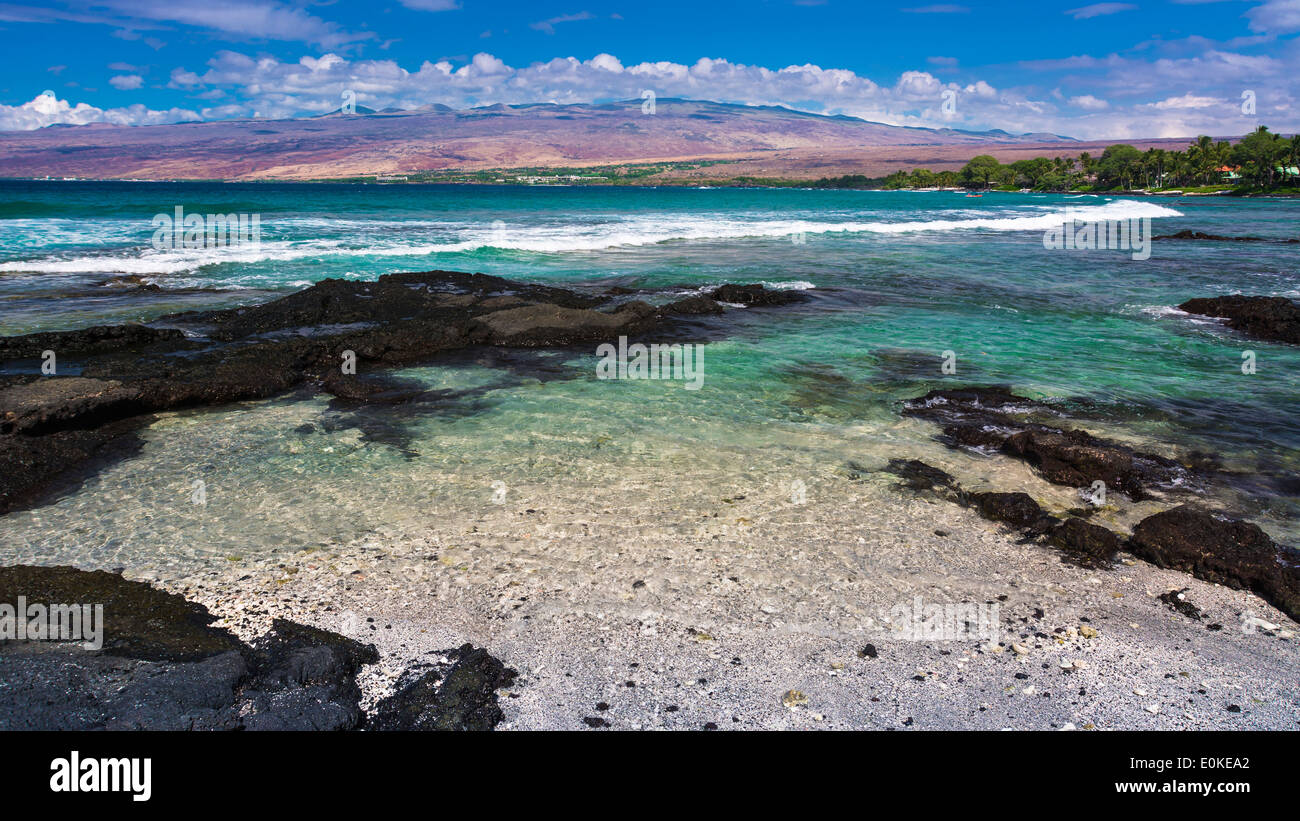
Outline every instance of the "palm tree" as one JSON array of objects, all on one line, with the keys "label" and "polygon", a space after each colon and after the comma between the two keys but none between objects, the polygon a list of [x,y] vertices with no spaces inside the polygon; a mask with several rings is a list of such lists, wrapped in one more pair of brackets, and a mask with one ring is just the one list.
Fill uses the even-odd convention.
[{"label": "palm tree", "polygon": [[1165,168],[1167,153],[1164,149],[1154,149],[1154,159],[1156,170],[1156,187],[1164,187]]},{"label": "palm tree", "polygon": [[1212,138],[1202,134],[1190,148],[1188,152],[1194,174],[1200,177],[1203,182],[1209,183],[1215,168],[1215,152]]}]

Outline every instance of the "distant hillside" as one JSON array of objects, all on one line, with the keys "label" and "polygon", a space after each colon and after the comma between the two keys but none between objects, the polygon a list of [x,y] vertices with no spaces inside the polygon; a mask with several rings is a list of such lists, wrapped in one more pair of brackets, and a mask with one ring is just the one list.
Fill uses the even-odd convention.
[{"label": "distant hillside", "polygon": [[568,166],[705,158],[753,160],[771,152],[845,151],[886,146],[1005,146],[1071,142],[1069,138],[1048,134],[1012,135],[1002,131],[979,132],[892,126],[844,116],[825,116],[770,106],[760,107],[660,98],[651,114],[642,112],[642,100],[604,104],[491,106],[459,111],[441,105],[413,111],[339,113],[293,120],[243,120],[130,127],[99,124],[0,134],[0,176],[163,179],[313,179],[440,170]]}]

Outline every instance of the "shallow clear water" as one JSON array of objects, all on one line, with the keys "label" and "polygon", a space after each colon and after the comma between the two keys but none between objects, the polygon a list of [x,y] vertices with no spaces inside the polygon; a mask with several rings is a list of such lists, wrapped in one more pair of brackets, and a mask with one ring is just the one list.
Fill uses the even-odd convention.
[{"label": "shallow clear water", "polygon": [[[152,319],[171,311],[263,300],[327,277],[373,278],[391,271],[468,270],[547,282],[697,287],[729,281],[813,289],[808,304],[775,310],[735,310],[706,332],[703,388],[689,392],[680,382],[597,381],[594,352],[520,354],[507,362],[464,354],[403,371],[435,392],[412,406],[356,410],[336,409],[322,397],[297,397],[160,417],[139,457],[111,466],[67,498],[1,519],[6,551],[26,560],[69,560],[107,566],[273,552],[353,539],[379,528],[417,531],[433,517],[474,517],[493,509],[494,483],[503,483],[511,504],[586,499],[594,516],[654,503],[665,494],[772,492],[793,481],[839,481],[849,460],[876,468],[891,456],[924,456],[959,472],[964,480],[1010,490],[1027,480],[1023,465],[943,451],[926,423],[899,419],[899,401],[947,384],[1006,382],[1025,395],[1085,400],[1090,428],[1162,452],[1208,450],[1250,478],[1229,498],[1279,537],[1300,542],[1300,501],[1275,489],[1300,464],[1300,349],[1245,339],[1217,324],[1171,310],[1187,298],[1237,292],[1300,297],[1300,249],[1280,243],[1155,242],[1150,259],[1135,261],[1127,251],[1044,249],[1042,233],[1072,207],[1093,218],[1151,217],[1157,235],[1186,228],[1218,234],[1288,238],[1300,227],[1300,201],[1075,197],[1048,195],[827,191],[334,185],[47,183],[0,183],[0,334]],[[258,213],[263,227],[260,248],[153,252],[150,219],[179,205],[190,213]],[[162,288],[146,293],[102,284],[120,274],[139,274]],[[1057,505],[1069,505],[1070,491],[1038,485],[1032,491]],[[1256,352],[1257,373],[1241,373],[1242,351]],[[207,505],[190,501],[195,480],[205,482]],[[956,354],[957,374],[940,372],[945,350]]]}]

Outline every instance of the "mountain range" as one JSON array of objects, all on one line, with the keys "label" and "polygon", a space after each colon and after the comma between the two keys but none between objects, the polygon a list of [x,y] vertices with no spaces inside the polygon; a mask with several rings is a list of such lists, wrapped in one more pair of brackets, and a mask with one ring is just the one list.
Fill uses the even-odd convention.
[{"label": "mountain range", "polygon": [[849,158],[884,149],[949,149],[941,154],[970,155],[983,149],[1077,144],[1059,135],[894,126],[841,115],[827,116],[773,106],[754,106],[665,98],[652,103],[636,100],[599,104],[499,104],[458,111],[441,105],[413,110],[357,111],[286,120],[247,119],[141,126],[90,124],[0,134],[0,177],[32,178],[298,180],[393,175],[452,170],[582,167],[593,165],[716,160],[748,166],[772,160],[779,168],[826,156]]}]

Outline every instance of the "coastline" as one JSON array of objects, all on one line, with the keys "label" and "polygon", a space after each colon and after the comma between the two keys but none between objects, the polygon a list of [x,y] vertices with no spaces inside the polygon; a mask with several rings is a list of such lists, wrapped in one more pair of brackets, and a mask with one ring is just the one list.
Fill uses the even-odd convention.
[{"label": "coastline", "polygon": [[[1084,518],[1123,535],[1171,500],[1137,498],[1080,515],[1077,486],[1049,483],[1030,462],[954,448],[937,439],[933,420],[903,416],[887,424],[916,435],[879,438],[870,423],[843,432],[782,425],[786,451],[743,448],[729,441],[684,447],[671,429],[641,431],[630,441],[571,442],[542,426],[529,431],[530,455],[503,463],[477,459],[448,441],[411,474],[373,475],[375,486],[428,481],[428,509],[378,510],[354,522],[355,536],[304,545],[246,520],[238,536],[273,549],[235,553],[109,551],[81,564],[101,564],[203,604],[245,642],[263,634],[277,616],[376,644],[381,660],[359,674],[363,711],[389,695],[402,673],[446,648],[473,642],[521,673],[501,694],[504,728],[906,728],[929,729],[1294,728],[1295,622],[1254,595],[1121,554],[1118,563],[1089,568],[1066,563],[1062,552],[1023,528],[1002,526],[931,490],[932,479],[901,487],[890,460],[921,460],[973,490],[1026,491],[1054,516]],[[544,346],[607,335],[601,311],[575,307],[561,330],[551,310],[492,318],[533,304],[593,304],[597,297],[490,278],[446,273],[396,276],[383,285],[325,283],[258,307],[190,316],[218,340],[259,339],[290,322],[329,330],[362,351],[372,344],[341,322],[380,318],[381,324],[360,333],[387,340],[386,369],[403,362],[402,335],[429,329],[389,310],[385,289],[432,285],[430,308],[442,326],[455,327],[464,309],[503,345]],[[160,405],[142,443],[151,464],[184,465],[257,419],[278,432],[270,447],[296,461],[356,449],[369,430],[320,427],[320,387],[295,397],[264,368],[252,394],[236,397],[199,390],[208,402],[245,401],[198,417],[178,406]],[[934,640],[900,633],[892,614],[918,599],[931,604],[976,603],[998,608],[999,635]],[[115,398],[92,392],[47,398],[18,414],[40,430],[112,411]],[[322,376],[321,388],[353,408],[412,401],[400,378],[345,385]],[[752,304],[751,322],[775,316],[805,296],[728,285],[711,299]],[[147,467],[138,460],[104,464],[90,499],[140,484]],[[679,302],[673,321],[702,322],[721,308],[700,296]],[[75,513],[77,503],[66,496],[33,512],[48,527]],[[108,358],[99,367],[130,390],[134,365]],[[631,322],[667,319],[667,309],[612,308]],[[1161,599],[1179,592],[1203,614],[1195,619]],[[277,346],[306,344],[271,340],[254,358],[275,363]],[[17,563],[58,563],[61,555],[18,553]],[[136,342],[161,347],[192,344],[165,335]],[[212,376],[201,361],[189,377],[199,387]],[[337,498],[341,517],[360,516],[347,496]],[[498,483],[510,490],[499,502],[484,490]],[[5,341],[19,353],[48,343]],[[617,294],[624,307],[654,294]],[[792,499],[791,477],[801,477],[803,495]],[[474,288],[469,302],[445,287]],[[129,522],[130,508],[101,514]],[[422,342],[409,352],[417,360],[429,355]],[[213,494],[233,481],[213,479]],[[235,344],[233,364],[248,358]],[[76,344],[105,344],[94,335]]]}]

